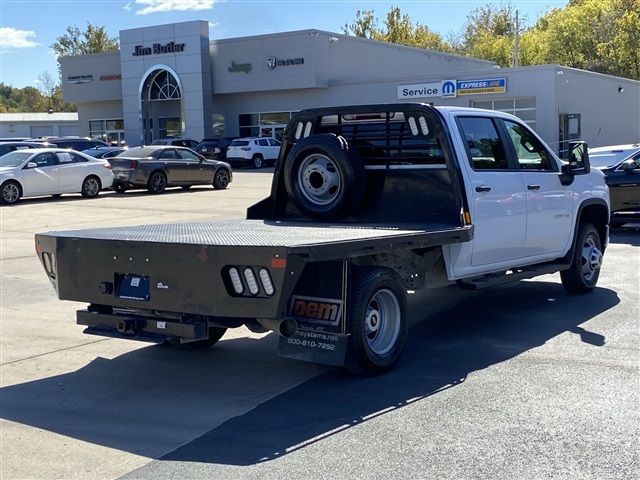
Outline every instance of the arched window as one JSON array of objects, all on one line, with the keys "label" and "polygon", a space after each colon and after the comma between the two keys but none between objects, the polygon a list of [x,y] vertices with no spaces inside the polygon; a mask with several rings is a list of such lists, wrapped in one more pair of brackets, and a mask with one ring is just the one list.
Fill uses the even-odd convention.
[{"label": "arched window", "polygon": [[163,71],[158,72],[151,82],[149,94],[149,100],[172,100],[181,99],[181,93],[177,81],[173,75],[167,71],[163,70]]}]

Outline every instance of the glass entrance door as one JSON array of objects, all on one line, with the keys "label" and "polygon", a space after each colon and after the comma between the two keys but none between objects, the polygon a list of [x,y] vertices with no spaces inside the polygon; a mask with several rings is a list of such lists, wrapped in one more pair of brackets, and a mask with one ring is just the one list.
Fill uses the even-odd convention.
[{"label": "glass entrance door", "polygon": [[282,124],[280,125],[268,125],[270,126],[261,125],[260,130],[260,137],[269,137],[274,138],[280,141],[282,140],[283,133],[286,125]]},{"label": "glass entrance door", "polygon": [[122,131],[106,131],[106,142],[111,146],[122,146],[126,145],[125,137],[125,133],[122,129]]}]

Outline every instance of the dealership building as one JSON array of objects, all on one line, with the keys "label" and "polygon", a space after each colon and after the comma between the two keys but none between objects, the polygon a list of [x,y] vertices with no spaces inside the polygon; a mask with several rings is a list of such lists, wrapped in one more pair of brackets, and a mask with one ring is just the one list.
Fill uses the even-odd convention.
[{"label": "dealership building", "polygon": [[293,113],[305,108],[376,103],[416,102],[495,109],[514,114],[530,125],[558,152],[566,140],[583,139],[592,146],[640,142],[640,82],[556,65],[509,68],[500,68],[492,62],[316,30],[307,30],[210,41],[208,21],[192,21],[120,31],[120,52],[64,57],[61,61],[65,101],[77,103],[79,134],[103,138],[113,143],[125,141],[133,147],[166,136],[180,136],[198,139],[220,136],[279,136]]}]

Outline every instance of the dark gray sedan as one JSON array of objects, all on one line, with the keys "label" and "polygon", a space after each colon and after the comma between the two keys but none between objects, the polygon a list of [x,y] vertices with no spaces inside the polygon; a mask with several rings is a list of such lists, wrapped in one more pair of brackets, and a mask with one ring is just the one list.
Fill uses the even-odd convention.
[{"label": "dark gray sedan", "polygon": [[114,176],[113,188],[120,193],[133,188],[145,188],[151,193],[161,193],[168,187],[179,186],[186,190],[195,185],[211,185],[216,189],[225,189],[232,180],[232,171],[230,165],[224,162],[208,160],[185,147],[153,145],[141,147],[131,148],[115,157],[106,159],[111,163]]}]

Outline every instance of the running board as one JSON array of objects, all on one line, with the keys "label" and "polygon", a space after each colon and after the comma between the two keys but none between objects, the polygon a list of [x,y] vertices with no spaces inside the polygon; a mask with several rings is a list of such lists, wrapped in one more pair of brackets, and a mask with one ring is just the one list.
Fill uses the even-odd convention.
[{"label": "running board", "polygon": [[547,263],[539,265],[519,268],[509,270],[513,273],[495,274],[486,275],[466,280],[462,280],[458,281],[458,285],[464,289],[475,290],[498,286],[521,280],[527,279],[546,274],[550,274],[569,269],[571,265],[563,263]]}]

